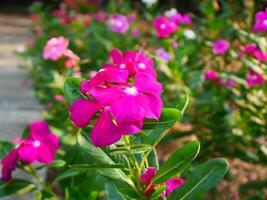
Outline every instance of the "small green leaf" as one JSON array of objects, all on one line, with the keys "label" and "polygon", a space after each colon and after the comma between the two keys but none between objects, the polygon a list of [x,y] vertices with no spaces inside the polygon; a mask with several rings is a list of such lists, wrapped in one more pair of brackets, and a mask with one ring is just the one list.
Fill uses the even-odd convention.
[{"label": "small green leaf", "polygon": [[185,184],[175,190],[171,195],[170,200],[195,200],[202,199],[201,197],[207,192],[211,189],[223,178],[226,173],[228,169],[228,164],[226,160],[219,158],[218,159],[214,159],[207,161],[204,163],[195,168],[194,169],[192,173],[186,180]]},{"label": "small green leaf", "polygon": [[12,179],[12,180],[6,183],[5,183],[1,181],[0,184],[0,197],[3,197],[11,195],[23,195],[32,191],[36,189],[37,188],[36,185],[31,182],[25,180],[19,179]]},{"label": "small green leaf", "polygon": [[167,189],[168,187],[165,185],[161,186],[160,186],[156,188],[156,189],[152,194],[150,198],[152,200],[154,200],[158,198],[159,196],[160,198],[161,193]]},{"label": "small green leaf", "polygon": [[14,148],[14,144],[8,141],[0,141],[0,158],[1,160]]},{"label": "small green leaf", "polygon": [[85,171],[74,169],[68,169],[66,170],[60,174],[54,179],[53,183],[54,183],[61,180],[72,177],[80,175],[84,173],[85,173]]},{"label": "small green leaf", "polygon": [[50,164],[45,166],[48,168],[59,168],[65,166],[66,162],[63,160],[55,160]]},{"label": "small green leaf", "polygon": [[90,169],[106,169],[111,168],[109,169],[116,168],[122,169],[126,167],[122,164],[74,164],[76,165],[71,165],[68,167],[75,169],[85,169],[83,170]]},{"label": "small green leaf", "polygon": [[168,160],[160,167],[157,173],[152,180],[152,183],[159,184],[163,183],[173,177],[187,168],[196,157],[200,149],[200,144],[198,141],[194,141],[185,145],[172,154]]},{"label": "small green leaf", "polygon": [[[105,164],[114,165],[115,163],[109,155],[105,153],[102,149],[94,146],[91,142],[89,137],[84,133],[81,133],[77,135],[77,139],[78,143],[81,147],[82,150],[87,153],[99,164]],[[103,170],[98,170],[99,173],[104,176],[115,180],[121,181],[128,184],[132,185],[132,183],[129,178],[125,175],[123,171],[119,169],[101,169]]]},{"label": "small green leaf", "polygon": [[84,98],[84,96],[80,91],[80,83],[82,80],[81,78],[73,77],[69,78],[67,78],[64,84],[64,94],[66,99],[70,104],[74,102],[76,100],[80,98]]},{"label": "small green leaf", "polygon": [[150,145],[144,144],[135,144],[127,147],[123,146],[124,147],[118,147],[114,149],[110,150],[110,154],[112,155],[121,154],[133,154],[144,153],[150,150],[151,150],[152,147]]}]

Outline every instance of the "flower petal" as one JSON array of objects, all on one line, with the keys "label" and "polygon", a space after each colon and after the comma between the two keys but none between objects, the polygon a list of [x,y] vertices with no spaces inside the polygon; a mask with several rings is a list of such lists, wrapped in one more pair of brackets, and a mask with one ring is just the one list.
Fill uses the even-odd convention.
[{"label": "flower petal", "polygon": [[31,137],[36,139],[44,136],[50,133],[49,127],[47,122],[43,121],[37,121],[32,123],[29,126],[30,133]]},{"label": "flower petal", "polygon": [[30,163],[31,163],[37,160],[37,158],[38,152],[36,147],[34,147],[32,143],[28,143],[30,144],[22,144],[18,149],[18,159],[25,162]]},{"label": "flower petal", "polygon": [[162,110],[163,104],[160,96],[152,94],[153,95],[145,94],[140,94],[137,99],[138,103],[144,108],[145,112],[145,118],[155,119],[159,119]]},{"label": "flower petal", "polygon": [[110,54],[109,54],[111,62],[115,63],[119,63],[122,62],[123,57],[122,56],[122,52],[121,51],[117,49],[112,49],[114,50],[111,50]]},{"label": "flower petal", "polygon": [[100,106],[97,102],[88,100],[86,99],[78,99],[71,105],[70,110],[71,115],[71,119],[75,125],[81,128],[86,127],[89,123],[91,119],[94,115],[100,108]]},{"label": "flower petal", "polygon": [[107,109],[105,109],[100,115],[92,130],[90,137],[92,141],[93,144],[98,147],[102,147],[110,145],[116,142],[120,139],[122,134],[119,128],[112,122],[111,115],[110,111]]},{"label": "flower petal", "polygon": [[113,103],[111,105],[111,111],[115,119],[118,123],[125,122],[129,122],[134,121],[143,120],[145,110],[137,103],[135,95],[125,95]]},{"label": "flower petal", "polygon": [[38,159],[38,161],[42,163],[46,163],[47,164],[52,162],[54,158],[55,152],[51,149],[50,148],[50,147],[43,143],[39,146],[41,147],[36,148],[38,149],[37,155]]},{"label": "flower petal", "polygon": [[150,94],[156,93],[157,94],[161,93],[162,89],[162,85],[158,82],[157,82],[155,78],[149,74],[145,73],[137,73],[135,76],[135,80],[134,84],[138,90],[139,91]]},{"label": "flower petal", "polygon": [[95,88],[90,90],[89,91],[90,95],[94,97],[101,105],[105,105],[110,104],[116,100],[125,93],[123,91],[116,88]]}]

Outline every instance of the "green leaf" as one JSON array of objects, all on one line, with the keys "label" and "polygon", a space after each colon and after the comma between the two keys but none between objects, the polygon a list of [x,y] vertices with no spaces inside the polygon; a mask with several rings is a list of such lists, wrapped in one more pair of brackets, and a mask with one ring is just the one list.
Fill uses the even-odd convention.
[{"label": "green leaf", "polygon": [[188,106],[189,102],[189,95],[187,92],[185,95],[180,101],[177,107],[181,112],[182,114],[183,115],[185,111]]},{"label": "green leaf", "polygon": [[0,184],[0,197],[4,197],[10,195],[23,195],[32,191],[36,189],[37,188],[36,185],[31,182],[25,180],[19,179],[12,179],[12,180],[6,183],[5,183],[1,181]]},{"label": "green leaf", "polygon": [[187,168],[196,157],[199,152],[200,148],[200,144],[198,141],[194,141],[185,145],[179,149],[174,152],[170,157],[159,169],[157,173],[152,180],[153,185],[154,184],[160,184],[165,182],[171,178],[182,172],[183,170]]},{"label": "green leaf", "polygon": [[29,137],[30,133],[30,130],[28,126],[24,129],[24,130],[22,134],[22,138],[25,138]]},{"label": "green leaf", "polygon": [[171,195],[170,200],[194,200],[201,199],[202,196],[211,189],[223,178],[226,173],[228,169],[228,164],[226,160],[219,158],[217,159],[213,159],[206,162],[202,164],[195,168],[194,169],[192,173],[186,180],[185,184],[175,190]]},{"label": "green leaf", "polygon": [[161,186],[160,186],[155,189],[150,198],[152,200],[154,200],[158,198],[159,196],[160,198],[161,193],[167,189],[168,187],[165,185]]},{"label": "green leaf", "polygon": [[125,200],[125,199],[118,191],[118,190],[115,185],[110,182],[107,182],[105,185],[106,195],[106,199],[111,200]]},{"label": "green leaf", "polygon": [[126,167],[122,164],[74,164],[76,165],[71,165],[68,167],[75,169],[82,169],[86,170],[87,169],[108,169],[117,168],[122,169]]},{"label": "green leaf", "polygon": [[0,158],[1,160],[14,148],[14,144],[8,141],[0,141]]},{"label": "green leaf", "polygon": [[168,131],[181,117],[182,116],[180,111],[176,109],[172,108],[164,108],[163,110],[160,118],[159,121],[154,122],[150,122],[150,124],[154,124],[155,126],[152,130],[146,131],[144,132],[146,137],[144,139],[146,144],[149,144],[154,147],[158,144],[161,139],[165,136]]},{"label": "green leaf", "polygon": [[150,150],[151,150],[152,147],[150,145],[144,144],[133,144],[135,145],[131,145],[127,147],[123,146],[124,147],[118,147],[114,149],[110,150],[110,154],[112,155],[121,154],[133,154],[144,153]]},{"label": "green leaf", "polygon": [[39,190],[35,192],[34,196],[34,200],[59,200],[55,197],[53,197],[53,195],[47,192],[42,190]]},{"label": "green leaf", "polygon": [[66,170],[60,174],[54,179],[53,183],[54,183],[61,180],[72,177],[80,175],[84,173],[85,173],[85,171],[74,169],[68,169]]},{"label": "green leaf", "polygon": [[80,91],[80,83],[82,80],[81,78],[73,77],[69,78],[67,78],[64,84],[64,94],[66,99],[70,104],[74,102],[76,100],[80,98],[84,98],[84,96]]},{"label": "green leaf", "polygon": [[63,160],[55,160],[50,164],[45,166],[48,168],[59,168],[65,166],[66,162]]},{"label": "green leaf", "polygon": [[[77,135],[77,139],[78,143],[81,147],[81,149],[87,153],[99,164],[105,164],[114,165],[115,163],[108,154],[107,154],[100,148],[95,147],[91,142],[89,137],[84,133],[81,133]],[[103,176],[116,180],[132,185],[132,183],[128,177],[124,174],[122,170],[118,169],[102,169],[97,171]]]},{"label": "green leaf", "polygon": [[150,154],[149,153],[147,160],[148,158],[148,162],[149,166],[154,167],[158,170],[159,168],[158,158],[157,153],[155,149],[153,149]]}]

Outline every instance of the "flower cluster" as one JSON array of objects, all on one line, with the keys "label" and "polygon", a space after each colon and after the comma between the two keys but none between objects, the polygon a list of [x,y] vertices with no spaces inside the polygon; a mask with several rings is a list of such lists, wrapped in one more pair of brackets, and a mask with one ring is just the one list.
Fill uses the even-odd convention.
[{"label": "flower cluster", "polygon": [[62,36],[58,37],[55,37],[48,40],[44,48],[43,53],[43,57],[45,60],[49,60],[56,61],[61,58],[63,57],[65,61],[65,63],[64,61],[65,66],[69,68],[77,66],[80,59],[79,58],[76,54],[74,54],[69,48],[68,50],[69,41]]},{"label": "flower cluster", "polygon": [[228,51],[229,47],[229,45],[228,41],[222,39],[215,41],[213,44],[213,53],[216,55],[220,55],[224,54]]},{"label": "flower cluster", "polygon": [[[149,197],[158,186],[159,185],[151,184],[151,182],[153,178],[156,174],[156,168],[152,167],[150,167],[145,170],[145,171],[141,176],[141,183],[142,181],[145,185],[144,192],[145,190],[144,195],[147,197]],[[161,196],[164,197],[170,194],[177,188],[183,185],[185,182],[182,178],[174,177],[164,183],[163,185],[167,186],[167,189],[162,192]]]},{"label": "flower cluster", "polygon": [[27,163],[32,163],[38,161],[47,164],[52,162],[54,158],[56,152],[59,147],[59,139],[56,135],[51,133],[47,123],[43,121],[37,121],[29,124],[30,135],[26,138],[15,138],[14,141],[20,144],[15,148],[1,161],[2,167],[2,177],[4,181],[9,181],[12,177],[12,173],[16,168],[17,162],[20,161]]},{"label": "flower cluster", "polygon": [[267,10],[263,11],[260,11],[256,13],[255,18],[255,24],[253,26],[253,31],[256,32],[263,31],[267,31]]},{"label": "flower cluster", "polygon": [[140,52],[130,51],[123,53],[115,49],[110,52],[110,57],[111,63],[105,64],[101,70],[90,80],[82,81],[80,87],[81,92],[88,98],[86,99],[78,99],[70,106],[71,119],[75,125],[82,128],[87,126],[93,117],[98,111],[99,117],[95,123],[90,136],[93,144],[100,147],[110,145],[120,140],[121,136],[140,132],[143,124],[144,118],[159,119],[162,108],[162,101],[160,96],[162,89],[161,84],[156,81],[156,75],[154,69],[154,64],[152,60]]}]

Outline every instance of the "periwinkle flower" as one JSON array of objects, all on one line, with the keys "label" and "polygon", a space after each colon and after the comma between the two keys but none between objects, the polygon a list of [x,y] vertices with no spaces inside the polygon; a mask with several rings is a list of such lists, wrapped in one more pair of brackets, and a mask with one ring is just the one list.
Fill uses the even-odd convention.
[{"label": "periwinkle flower", "polygon": [[224,40],[225,39],[221,39],[216,41],[213,43],[213,53],[216,55],[221,55],[225,54],[228,50],[230,45],[229,45],[228,41]]},{"label": "periwinkle flower", "polygon": [[267,60],[267,55],[256,46],[256,44],[252,43],[248,44],[244,47],[244,49],[245,53],[249,55],[253,56],[258,60],[262,62],[266,62]]},{"label": "periwinkle flower", "polygon": [[58,37],[55,37],[48,40],[44,48],[43,54],[43,58],[46,60],[51,60],[55,61],[59,59],[64,53],[67,49],[69,42],[69,41],[62,36]]},{"label": "periwinkle flower", "polygon": [[127,32],[129,28],[129,24],[128,19],[127,17],[121,14],[114,14],[116,15],[111,15],[109,19],[108,23],[111,28],[112,31],[114,32],[121,33],[125,33]]},{"label": "periwinkle flower", "polygon": [[255,18],[255,22],[253,26],[253,30],[254,32],[265,31],[263,32],[267,31],[267,10],[263,11],[260,11],[256,13]]},{"label": "periwinkle flower", "polygon": [[253,87],[259,85],[263,85],[265,81],[264,75],[263,74],[259,74],[251,70],[249,70],[249,71],[246,78],[247,85],[250,87]]},{"label": "periwinkle flower", "polygon": [[179,29],[179,26],[165,17],[163,16],[159,16],[154,20],[153,25],[156,30],[157,37],[162,38],[166,38],[168,37]]},{"label": "periwinkle flower", "polygon": [[204,73],[204,77],[206,80],[210,80],[214,81],[219,79],[218,73],[214,70],[209,70]]},{"label": "periwinkle flower", "polygon": [[[113,50],[110,54],[112,63],[104,65],[102,69],[90,80],[81,81],[80,89],[83,94],[89,98],[85,99],[78,99],[70,107],[71,118],[74,124],[79,127],[82,128],[86,127],[94,116],[99,112],[99,116],[94,126],[90,135],[93,145],[101,147],[110,145],[120,140],[122,135],[126,135],[138,133],[140,132],[143,124],[144,118],[159,119],[162,108],[162,101],[160,96],[162,89],[161,84],[156,81],[153,68],[153,61],[148,58],[144,55],[138,52],[126,52],[122,54],[119,50]],[[140,70],[139,68],[140,62],[142,65]]]},{"label": "periwinkle flower", "polygon": [[186,24],[188,25],[192,23],[192,19],[191,19],[190,15],[186,14],[183,14],[178,12],[178,14],[177,12],[174,16],[173,14],[169,19],[171,19],[169,20],[177,24]]},{"label": "periwinkle flower", "polygon": [[[151,184],[151,182],[153,178],[156,174],[157,173],[156,168],[152,167],[148,167],[142,174],[140,178],[141,182],[145,184],[144,195],[147,197],[149,197],[154,191],[157,187],[157,185],[153,184]],[[161,195],[163,197],[170,195],[175,189],[183,185],[186,182],[181,178],[178,177],[174,177],[162,184],[168,187],[167,188],[167,189],[162,192]]]},{"label": "periwinkle flower", "polygon": [[10,181],[12,173],[15,169],[17,164],[17,161],[21,161],[27,163],[32,163],[36,161],[47,164],[52,162],[54,158],[56,152],[59,147],[59,141],[58,137],[50,132],[49,128],[47,123],[43,121],[37,121],[30,124],[29,127],[30,135],[26,138],[15,138],[14,141],[20,144],[14,149],[1,161],[2,165],[2,177],[4,181]]}]

